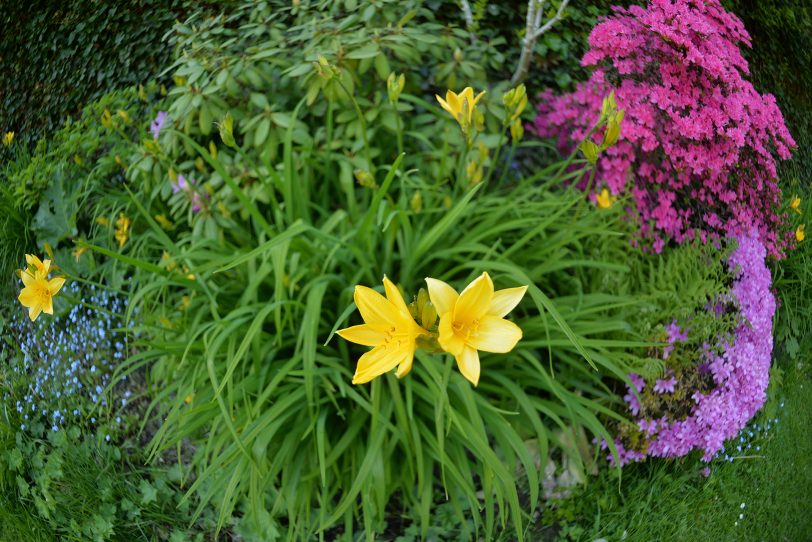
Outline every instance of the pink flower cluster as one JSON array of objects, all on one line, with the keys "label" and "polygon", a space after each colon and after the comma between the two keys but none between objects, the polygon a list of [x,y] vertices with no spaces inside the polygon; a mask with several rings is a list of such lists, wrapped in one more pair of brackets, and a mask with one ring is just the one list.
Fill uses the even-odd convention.
[{"label": "pink flower cluster", "polygon": [[[718,0],[651,0],[647,7],[618,8],[594,28],[589,39],[590,48],[581,64],[595,67],[591,77],[570,94],[555,97],[550,90],[542,94],[532,130],[541,137],[557,137],[561,149],[568,152],[587,136],[600,114],[602,98],[614,90],[619,108],[626,111],[620,142],[603,153],[597,165],[597,188],[606,187],[615,195],[625,190],[629,180],[641,223],[641,235],[651,239],[654,250],[659,252],[669,238],[681,243],[698,235],[703,241],[741,235],[756,227],[770,254],[779,257],[795,242],[780,207],[775,155],[786,160],[795,145],[773,95],[760,95],[744,77],[750,72],[738,44],[750,45],[750,39],[740,19],[724,10]],[[602,135],[593,135],[599,144]]]},{"label": "pink flower cluster", "polygon": [[[633,416],[642,415],[634,421],[650,440],[645,451],[627,450],[618,438],[617,442],[621,465],[631,461],[642,461],[646,456],[680,457],[697,448],[704,451],[703,460],[708,461],[722,448],[725,440],[734,437],[763,405],[766,397],[773,342],[772,331],[772,320],[775,310],[775,300],[771,290],[771,274],[765,263],[767,251],[755,230],[748,235],[739,236],[737,248],[730,257],[729,268],[737,277],[730,291],[731,298],[738,307],[742,321],[735,331],[733,344],[723,343],[719,355],[705,354],[705,363],[698,363],[697,370],[709,372],[716,387],[708,393],[695,392],[691,398],[695,404],[686,418],[681,420],[647,419],[636,397],[631,391],[624,397]],[[655,383],[655,391],[662,393],[677,383],[670,380]],[[639,393],[645,388],[646,382],[638,375],[629,375]],[[682,340],[685,335],[679,335],[677,340]]]}]

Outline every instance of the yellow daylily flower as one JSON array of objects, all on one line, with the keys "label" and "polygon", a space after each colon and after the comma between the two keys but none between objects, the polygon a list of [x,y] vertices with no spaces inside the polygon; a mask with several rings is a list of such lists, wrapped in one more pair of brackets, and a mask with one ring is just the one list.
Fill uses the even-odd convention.
[{"label": "yellow daylily flower", "polygon": [[4,135],[3,140],[3,144],[6,146],[10,146],[13,141],[16,132],[10,131]]},{"label": "yellow daylily flower", "polygon": [[618,198],[615,196],[611,196],[608,189],[604,188],[596,197],[596,202],[598,207],[602,209],[606,209],[611,207]]},{"label": "yellow daylily flower", "polygon": [[374,347],[359,358],[352,384],[365,383],[397,367],[396,377],[400,378],[409,373],[412,367],[417,337],[421,335],[428,335],[427,331],[418,325],[413,318],[396,285],[384,276],[383,281],[386,297],[367,287],[359,285],[355,287],[354,297],[355,303],[365,323],[337,331],[338,335],[353,343]]},{"label": "yellow daylily flower", "polygon": [[426,278],[430,299],[440,317],[438,342],[443,349],[455,357],[458,367],[463,376],[476,386],[480,376],[480,364],[478,351],[505,353],[513,349],[522,336],[522,330],[514,323],[503,318],[519,303],[526,292],[527,286],[494,291],[494,286],[488,273],[484,272],[481,276],[474,280],[460,293],[444,282],[433,278]]},{"label": "yellow daylily flower", "polygon": [[119,248],[122,248],[127,241],[129,237],[129,229],[132,221],[121,212],[119,217],[116,221],[116,226],[115,237],[119,244]]},{"label": "yellow daylily flower", "polygon": [[445,100],[438,95],[435,95],[442,108],[452,115],[452,116],[460,125],[466,134],[472,123],[474,110],[479,100],[485,95],[485,91],[480,92],[475,98],[472,87],[466,87],[461,93],[457,94],[450,90],[447,91]]},{"label": "yellow daylily flower", "polygon": [[25,254],[26,263],[28,264],[27,272],[32,275],[37,276],[46,276],[50,273],[51,260],[45,258],[44,262],[35,255],[29,254]]},{"label": "yellow daylily flower", "polygon": [[65,277],[55,277],[48,280],[48,275],[51,261],[46,259],[43,263],[37,256],[27,254],[26,258],[29,268],[19,272],[24,286],[17,298],[23,306],[29,309],[29,317],[34,322],[43,311],[47,314],[53,314],[53,298],[60,290],[65,282]]},{"label": "yellow daylily flower", "polygon": [[799,214],[801,214],[800,205],[801,205],[801,201],[800,197],[796,196],[794,196],[791,200],[789,207],[793,210]]},{"label": "yellow daylily flower", "polygon": [[795,234],[797,242],[801,242],[804,241],[805,237],[805,224],[802,224],[797,227]]}]

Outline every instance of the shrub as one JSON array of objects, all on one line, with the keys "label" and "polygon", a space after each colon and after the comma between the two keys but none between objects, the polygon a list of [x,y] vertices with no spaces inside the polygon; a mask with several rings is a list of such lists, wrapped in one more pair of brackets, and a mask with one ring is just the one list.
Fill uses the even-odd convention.
[{"label": "shrub", "polygon": [[[179,24],[174,42],[179,55],[165,121],[156,140],[148,128],[158,116],[134,118],[139,143],[127,157],[126,190],[95,190],[85,245],[105,264],[86,271],[112,284],[126,284],[143,320],[144,338],[120,372],[147,365],[157,390],[150,409],[164,420],[149,446],[152,458],[191,442],[195,479],[188,493],[219,507],[218,528],[237,519],[258,538],[353,535],[360,527],[370,536],[400,515],[429,532],[436,495],[446,495],[467,536],[493,536],[501,527],[523,536],[522,511],[538,504],[539,473],[549,454],[569,456],[575,471],[591,461],[572,436],[584,431],[610,438],[596,413],[616,416],[606,405],[617,401],[600,376],[650,370],[642,349],[650,342],[637,331],[639,296],[604,291],[604,280],[623,280],[632,249],[617,228],[624,228],[616,209],[597,212],[572,190],[559,190],[569,163],[555,163],[528,176],[516,171],[511,161],[521,136],[507,136],[514,113],[501,104],[504,84],[488,88],[467,135],[429,96],[444,91],[448,82],[470,81],[478,89],[486,86],[464,32],[434,24],[429,12],[396,1],[338,11],[334,4],[287,11],[250,3],[225,18]],[[385,273],[411,297],[429,275],[460,286],[487,270],[499,287],[531,285],[527,300],[515,310],[525,335],[512,354],[482,357],[482,376],[476,390],[453,369],[453,359],[419,355],[409,376],[398,382],[390,373],[360,388],[349,383],[361,350],[332,336],[335,330],[353,324],[352,286],[378,284]],[[131,222],[123,245],[114,239],[113,224],[123,213]],[[448,54],[458,46],[463,52],[461,61]]]},{"label": "shrub", "polygon": [[534,129],[541,136],[555,136],[564,150],[588,136],[602,98],[611,90],[615,90],[619,107],[627,111],[622,140],[600,159],[597,182],[616,194],[625,190],[631,178],[630,190],[636,202],[642,235],[651,239],[655,251],[661,250],[667,238],[680,242],[698,235],[703,241],[739,235],[756,226],[771,255],[779,257],[794,244],[792,233],[786,226],[786,216],[782,211],[774,154],[786,160],[794,144],[772,95],[759,95],[744,77],[749,69],[737,46],[741,43],[749,45],[749,37],[739,19],[724,10],[716,1],[707,2],[655,0],[646,8],[615,9],[615,14],[597,25],[590,36],[590,49],[581,62],[596,67],[589,81],[582,83],[575,92],[556,98],[549,91],[541,97]]},{"label": "shrub", "polygon": [[[161,46],[162,36],[171,29],[175,19],[184,17],[191,11],[202,8],[220,9],[229,3],[193,2],[186,0],[127,0],[113,4],[86,0],[73,0],[56,3],[38,0],[31,2],[6,4],[0,17],[0,24],[4,30],[4,38],[0,47],[0,116],[2,133],[12,129],[21,143],[33,145],[40,136],[59,128],[67,117],[77,115],[85,104],[115,89],[137,85],[154,78],[158,71],[169,62],[172,50]],[[0,146],[0,159],[7,159],[4,149]]]},{"label": "shrub", "polygon": [[[65,125],[51,134],[49,138],[40,140],[32,151],[15,144],[15,159],[5,163],[2,171],[3,183],[0,188],[0,230],[5,234],[0,263],[0,276],[11,277],[25,254],[43,250],[46,244],[56,251],[61,248],[72,249],[75,242],[95,227],[95,209],[100,200],[123,199],[120,190],[128,165],[125,161],[133,152],[142,130],[133,120],[152,116],[161,97],[158,84],[152,83],[110,93],[84,107],[77,119],[67,121]],[[61,258],[61,262],[71,262],[72,258]]]}]

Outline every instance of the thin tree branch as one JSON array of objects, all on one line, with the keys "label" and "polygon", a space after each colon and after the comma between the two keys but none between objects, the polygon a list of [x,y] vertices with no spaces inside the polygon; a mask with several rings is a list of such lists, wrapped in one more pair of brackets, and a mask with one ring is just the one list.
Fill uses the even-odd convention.
[{"label": "thin tree branch", "polygon": [[527,74],[534,49],[538,38],[548,31],[552,26],[562,18],[564,10],[568,4],[570,0],[562,0],[555,15],[542,26],[541,22],[543,14],[544,0],[529,0],[526,22],[527,25],[523,45],[518,64],[510,82],[514,86],[523,81]]},{"label": "thin tree branch", "polygon": [[476,41],[476,37],[473,31],[474,27],[474,22],[473,13],[470,6],[468,0],[460,0],[461,7],[466,24],[467,29],[470,34],[470,39],[472,44]]}]

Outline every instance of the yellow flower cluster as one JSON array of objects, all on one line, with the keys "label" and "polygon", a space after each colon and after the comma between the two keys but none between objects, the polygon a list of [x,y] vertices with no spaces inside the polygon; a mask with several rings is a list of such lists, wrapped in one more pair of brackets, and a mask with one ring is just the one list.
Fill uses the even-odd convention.
[{"label": "yellow flower cluster", "polygon": [[131,220],[123,213],[120,213],[120,215],[116,222],[115,238],[119,244],[119,248],[123,247],[127,241],[129,237],[129,229],[131,224]]},{"label": "yellow flower cluster", "polygon": [[6,133],[3,137],[3,145],[6,146],[10,146],[14,140],[15,132],[11,131]]},{"label": "yellow flower cluster", "polygon": [[[475,98],[472,87],[466,87],[463,91],[458,94],[450,90],[447,91],[445,100],[438,95],[434,95],[444,110],[448,112],[459,124],[464,134],[469,135],[471,127],[483,114],[476,109],[478,101],[485,95],[485,91],[480,92]],[[485,121],[475,123],[478,125]]]},{"label": "yellow flower cluster", "polygon": [[29,316],[32,321],[36,320],[40,313],[53,314],[53,298],[60,290],[65,282],[65,277],[48,278],[51,266],[51,260],[47,259],[43,262],[35,255],[26,254],[25,256],[28,267],[24,270],[19,270],[18,273],[24,286],[17,298],[23,306],[29,309]]},{"label": "yellow flower cluster", "polygon": [[[796,195],[791,198],[789,206],[791,210],[792,210],[800,215],[803,214],[801,208],[801,198]],[[805,238],[805,224],[800,224],[795,231],[795,237],[797,242],[802,242]]]},{"label": "yellow flower cluster", "polygon": [[528,286],[495,291],[491,277],[485,272],[473,281],[460,293],[444,282],[433,278],[426,278],[428,292],[421,290],[411,308],[405,302],[397,286],[384,276],[383,282],[386,298],[368,287],[355,286],[354,301],[365,323],[337,331],[339,335],[350,342],[373,347],[359,359],[353,384],[365,383],[395,368],[397,377],[403,377],[411,371],[415,350],[420,346],[430,350],[437,347],[454,356],[461,374],[476,386],[480,376],[479,352],[506,353],[513,349],[522,337],[522,330],[514,323],[503,318],[522,300]]}]

